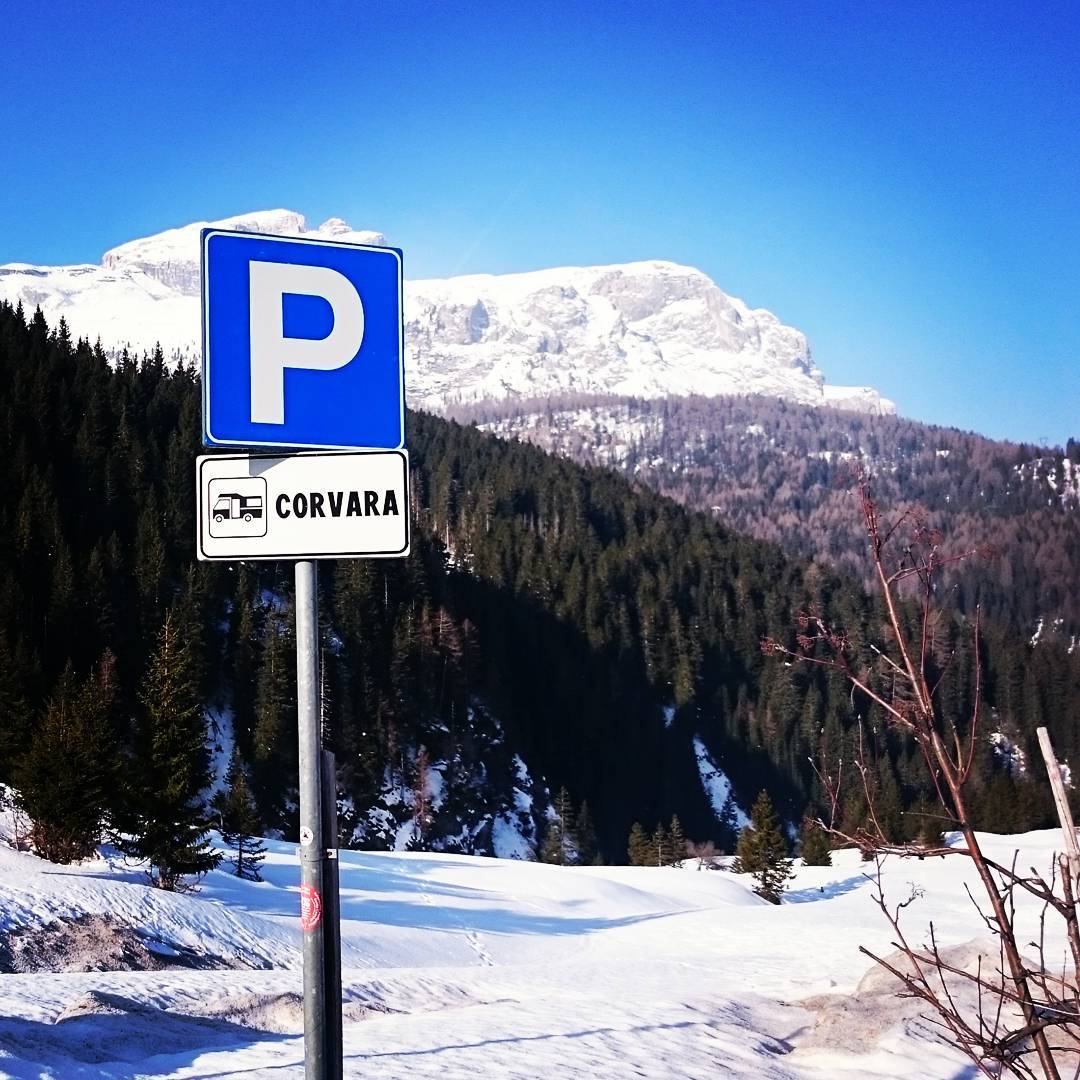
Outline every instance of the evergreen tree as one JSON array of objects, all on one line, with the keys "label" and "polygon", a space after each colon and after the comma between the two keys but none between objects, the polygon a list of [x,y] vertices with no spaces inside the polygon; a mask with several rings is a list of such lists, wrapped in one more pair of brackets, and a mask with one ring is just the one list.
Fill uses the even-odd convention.
[{"label": "evergreen tree", "polygon": [[245,756],[250,757],[252,748],[255,710],[255,696],[257,661],[260,636],[261,608],[257,601],[256,579],[250,565],[242,564],[237,573],[230,614],[232,633],[227,649],[226,658],[229,665],[233,707],[233,727],[235,740]]},{"label": "evergreen tree", "polygon": [[[925,797],[918,801],[912,810],[905,815],[906,822],[910,840],[920,847],[927,848],[944,847],[945,839],[942,823],[942,809]],[[994,781],[987,788],[988,798],[994,791]]]},{"label": "evergreen tree", "polygon": [[100,839],[116,778],[117,759],[108,719],[112,688],[98,681],[97,672],[80,686],[69,668],[62,677],[16,771],[20,807],[32,821],[31,839],[39,854],[52,862],[67,863],[91,857]]},{"label": "evergreen tree", "polygon": [[583,865],[591,865],[596,864],[599,856],[595,829],[587,801],[583,801],[577,815],[574,839],[578,857],[578,862]]},{"label": "evergreen tree", "polygon": [[[459,759],[462,778],[477,775],[488,749],[472,735],[474,702],[483,698],[504,720],[507,751],[521,754],[536,774],[563,776],[567,761],[590,762],[604,746],[605,767],[574,772],[575,795],[605,809],[598,842],[609,858],[621,847],[623,822],[655,818],[656,793],[692,834],[730,843],[676,755],[665,754],[656,730],[659,710],[674,705],[673,724],[709,732],[725,750],[725,772],[744,786],[784,790],[794,808],[823,796],[807,761],[852,761],[855,718],[847,691],[821,673],[762,671],[760,639],[789,633],[797,610],[812,608],[860,641],[881,616],[857,582],[731,529],[847,564],[866,538],[829,492],[846,452],[896,455],[899,468],[880,473],[885,503],[919,502],[945,521],[958,547],[992,541],[1017,553],[990,568],[958,568],[950,585],[964,610],[973,611],[978,573],[983,616],[977,656],[968,615],[940,623],[942,716],[969,717],[975,660],[984,674],[983,725],[996,713],[1028,752],[1033,725],[1042,717],[1064,759],[1080,758],[1080,731],[1068,711],[1080,692],[1080,650],[1067,650],[1080,625],[1080,577],[1072,572],[1080,519],[1067,499],[1050,499],[1047,475],[1063,483],[1060,456],[888,418],[853,425],[843,414],[760,401],[689,400],[615,406],[659,436],[662,448],[643,435],[625,458],[634,482],[425,414],[411,414],[413,554],[383,565],[344,560],[323,578],[328,740],[340,752],[342,784],[362,824],[391,766],[399,787],[410,783],[408,748],[426,744],[435,760]],[[264,822],[288,830],[296,782],[294,657],[282,615],[273,640],[266,634],[268,596],[279,606],[289,589],[275,566],[203,564],[190,576],[190,467],[198,446],[199,384],[194,367],[123,355],[116,361],[0,300],[0,626],[0,761],[0,777],[8,782],[67,665],[81,675],[107,646],[117,653],[119,678],[112,725],[125,758],[143,760],[140,685],[164,611],[186,596],[207,658],[196,678],[200,702],[231,694],[236,738]],[[912,805],[927,796],[913,745],[884,733],[880,715],[856,701],[865,718],[875,806],[889,834],[912,835]],[[976,824],[1011,829],[1042,827],[1049,811],[1044,785],[1005,775],[985,745],[975,764]],[[529,423],[553,430],[569,453],[601,453],[562,420],[587,402],[553,401]],[[843,805],[845,829],[865,823],[868,809],[860,796]],[[429,845],[443,843],[455,823],[441,811]],[[461,821],[480,806],[463,779]],[[769,445],[742,435],[751,423],[769,429]],[[1048,621],[1035,649],[1028,644],[1037,616]],[[492,785],[511,772],[500,764],[487,772]],[[1048,458],[1034,479],[1032,456]],[[651,484],[687,504],[656,496]]]},{"label": "evergreen tree", "polygon": [[255,798],[264,822],[275,829],[286,830],[293,824],[286,819],[282,809],[287,793],[295,791],[298,780],[298,750],[296,734],[295,657],[288,620],[280,610],[274,610],[267,616],[263,637],[262,660],[257,678],[252,759],[252,779]]},{"label": "evergreen tree", "polygon": [[650,847],[649,839],[641,823],[635,822],[632,826],[629,834],[627,855],[630,866],[643,866],[650,865],[649,859]]},{"label": "evergreen tree", "polygon": [[720,850],[724,851],[729,850],[733,842],[737,840],[739,829],[738,823],[740,815],[739,808],[732,791],[729,790],[725,798],[720,812],[717,816],[717,822],[724,845]]},{"label": "evergreen tree", "polygon": [[413,841],[408,850],[425,850],[427,838],[433,825],[434,817],[429,781],[430,757],[425,746],[421,746],[417,752],[412,771],[413,775],[412,786],[414,817]]},{"label": "evergreen tree", "polygon": [[792,874],[792,864],[788,854],[788,847],[772,804],[766,791],[761,790],[752,809],[750,824],[740,832],[733,872],[751,874],[756,882],[754,890],[757,894],[772,903],[779,904],[787,881]]},{"label": "evergreen tree", "polygon": [[810,816],[805,816],[800,827],[799,844],[799,852],[806,866],[831,866],[831,847],[827,834]]},{"label": "evergreen tree", "polygon": [[6,634],[0,629],[0,782],[11,782],[17,761],[27,750],[30,741],[31,713],[25,699],[13,656],[8,647]]},{"label": "evergreen tree", "polygon": [[163,621],[140,697],[142,709],[137,777],[129,814],[129,835],[123,842],[124,851],[147,862],[152,883],[164,889],[177,889],[187,875],[200,876],[217,866],[221,856],[211,850],[207,837],[210,826],[202,796],[210,780],[206,724],[196,691],[196,675],[187,628],[169,612]]},{"label": "evergreen tree", "polygon": [[226,777],[226,789],[218,794],[213,805],[220,815],[220,830],[224,843],[237,852],[232,860],[236,877],[259,882],[261,878],[258,868],[265,856],[265,845],[259,835],[260,821],[244,768],[237,749],[234,747]]},{"label": "evergreen tree", "polygon": [[159,516],[152,488],[139,516],[135,545],[135,578],[141,602],[141,614],[148,631],[160,621],[167,566],[167,555],[158,524]]},{"label": "evergreen tree", "polygon": [[668,836],[670,849],[670,864],[679,866],[687,856],[687,843],[685,835],[678,817],[673,815]]},{"label": "evergreen tree", "polygon": [[569,865],[577,860],[577,853],[574,841],[574,823],[572,802],[566,788],[562,787],[557,795],[554,808],[555,816],[549,820],[547,832],[541,854],[541,861],[561,865]]},{"label": "evergreen tree", "polygon": [[874,815],[886,838],[895,843],[902,842],[904,829],[902,800],[894,771],[890,764],[887,756],[883,755],[879,762],[874,807]]},{"label": "evergreen tree", "polygon": [[662,822],[656,826],[649,843],[649,860],[647,865],[656,866],[666,866],[671,865],[673,858],[673,853],[671,837]]}]

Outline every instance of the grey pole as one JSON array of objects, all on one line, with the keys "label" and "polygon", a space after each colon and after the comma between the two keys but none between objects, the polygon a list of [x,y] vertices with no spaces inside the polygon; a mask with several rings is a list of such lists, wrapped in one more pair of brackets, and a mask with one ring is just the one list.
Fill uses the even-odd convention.
[{"label": "grey pole", "polygon": [[343,1068],[342,989],[341,961],[338,833],[335,756],[331,751],[322,750],[322,761],[324,842],[327,846],[324,876],[325,967],[328,1080],[342,1080]]},{"label": "grey pole", "polygon": [[316,564],[312,561],[297,561],[295,569],[295,606],[299,748],[300,848],[301,886],[301,924],[303,932],[303,986],[305,1073],[306,1080],[328,1080],[331,1075],[326,1051],[327,1017],[324,929],[324,849],[322,804],[321,715],[319,705],[318,630]]}]

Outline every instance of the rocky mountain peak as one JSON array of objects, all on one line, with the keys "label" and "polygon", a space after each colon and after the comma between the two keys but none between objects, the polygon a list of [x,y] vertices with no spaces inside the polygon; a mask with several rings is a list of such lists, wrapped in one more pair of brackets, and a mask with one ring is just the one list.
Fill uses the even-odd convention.
[{"label": "rocky mountain peak", "polygon": [[[485,274],[405,283],[407,384],[410,404],[437,412],[462,402],[533,398],[574,393],[628,395],[649,398],[677,395],[762,394],[815,405],[836,405],[881,414],[896,410],[872,388],[827,387],[803,332],[723,291],[701,270],[660,259],[614,265],[554,268],[506,275]],[[200,232],[208,227],[372,245],[387,243],[381,232],[357,230],[336,216],[311,229],[302,213],[281,208],[192,223],[119,245],[105,253],[100,266],[36,267],[14,263],[0,268],[0,298],[40,307],[53,322],[63,315],[74,334],[100,340],[107,349],[149,349],[160,341],[167,355],[197,359],[199,347]]]}]

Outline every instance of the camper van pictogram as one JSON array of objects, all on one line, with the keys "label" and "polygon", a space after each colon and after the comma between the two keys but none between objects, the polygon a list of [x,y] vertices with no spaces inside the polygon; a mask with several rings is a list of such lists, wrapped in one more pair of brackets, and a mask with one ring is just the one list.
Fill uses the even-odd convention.
[{"label": "camper van pictogram", "polygon": [[262,496],[245,496],[234,492],[220,495],[216,500],[212,512],[215,521],[219,523],[227,519],[233,519],[241,518],[246,522],[250,522],[256,518],[262,518],[264,511],[264,505]]},{"label": "camper van pictogram", "polygon": [[209,519],[209,532],[212,537],[265,537],[267,530],[267,491],[265,478],[246,476],[229,478],[216,478],[210,481],[205,512]]}]

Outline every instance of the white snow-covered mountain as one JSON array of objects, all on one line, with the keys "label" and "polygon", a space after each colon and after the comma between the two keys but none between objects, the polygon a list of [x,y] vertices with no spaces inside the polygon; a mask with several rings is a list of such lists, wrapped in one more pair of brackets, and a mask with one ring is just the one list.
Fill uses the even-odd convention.
[{"label": "white snow-covered mountain", "polygon": [[[408,393],[411,406],[437,411],[461,402],[584,393],[656,397],[692,394],[765,394],[808,404],[830,405],[876,413],[893,413],[896,407],[869,387],[829,387],[814,363],[806,336],[763,309],[753,309],[722,291],[701,271],[662,260],[608,266],[559,268],[507,275],[480,275],[406,282],[405,332]],[[159,341],[168,356],[196,358],[199,346],[199,232],[209,226],[290,236],[305,236],[379,245],[386,242],[381,233],[355,230],[336,217],[311,230],[302,215],[288,210],[270,210],[188,225],[127,243],[106,252],[100,265],[40,266],[18,263],[0,264],[0,298],[41,309],[52,324],[63,316],[74,335],[100,341],[108,351],[151,349]]]}]

